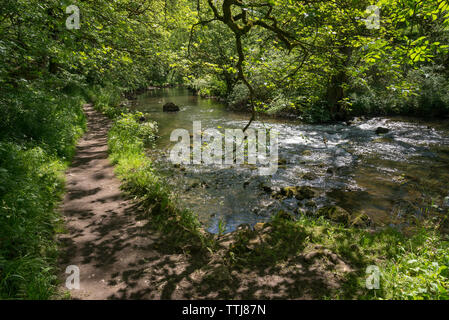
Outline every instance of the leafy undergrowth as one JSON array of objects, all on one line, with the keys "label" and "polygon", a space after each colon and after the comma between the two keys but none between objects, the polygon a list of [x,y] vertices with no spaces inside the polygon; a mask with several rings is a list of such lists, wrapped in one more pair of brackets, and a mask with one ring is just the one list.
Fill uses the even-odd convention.
[{"label": "leafy undergrowth", "polygon": [[379,297],[389,299],[440,299],[449,300],[449,242],[447,238],[443,241],[440,234],[424,230],[412,238],[396,243],[398,253],[384,264],[383,281],[382,291]]},{"label": "leafy undergrowth", "polygon": [[[243,229],[229,235],[212,237],[203,231],[194,213],[178,209],[170,190],[152,166],[151,161],[145,154],[145,147],[152,143],[156,130],[156,124],[149,122],[140,122],[141,113],[129,114],[117,116],[109,133],[109,142],[110,156],[116,167],[116,172],[122,181],[124,190],[138,199],[147,212],[149,217],[161,230],[170,235],[172,249],[182,252],[187,248],[192,251],[211,252],[212,259],[217,261],[230,270],[254,270],[278,266],[295,257],[300,257],[317,248],[336,254],[352,270],[344,274],[341,288],[321,297],[335,299],[448,299],[449,241],[431,227],[417,227],[412,235],[406,236],[392,229],[386,229],[374,232],[335,224],[322,218],[300,217],[296,219],[287,215],[279,215],[259,230]],[[380,272],[379,289],[370,290],[366,289],[367,266],[378,266]],[[222,238],[230,238],[232,244],[226,247],[220,247],[219,243]]]},{"label": "leafy undergrowth", "polygon": [[0,125],[0,299],[48,299],[53,295],[56,283],[56,268],[57,250],[55,235],[62,227],[61,218],[57,208],[64,190],[64,171],[74,151],[75,144],[85,128],[85,119],[81,107],[83,102],[80,95],[63,93],[56,88],[54,83],[36,83],[31,84],[27,83],[15,88],[3,87],[1,94],[1,104],[7,107],[5,117]]},{"label": "leafy undergrowth", "polygon": [[122,90],[120,88],[114,87],[112,84],[108,83],[102,86],[95,85],[85,89],[86,94],[90,102],[92,102],[97,110],[101,112],[110,118],[115,118],[121,114],[122,110],[118,107],[120,103]]}]

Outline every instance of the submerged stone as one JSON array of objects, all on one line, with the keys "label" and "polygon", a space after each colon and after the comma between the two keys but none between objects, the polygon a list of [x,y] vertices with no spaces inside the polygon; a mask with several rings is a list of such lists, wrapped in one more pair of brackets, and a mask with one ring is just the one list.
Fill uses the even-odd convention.
[{"label": "submerged stone", "polygon": [[378,127],[375,132],[379,135],[380,134],[385,134],[390,132],[391,131],[387,128],[382,127]]},{"label": "submerged stone", "polygon": [[171,102],[168,103],[166,103],[163,107],[163,111],[166,112],[176,112],[180,111],[180,107],[175,104]]},{"label": "submerged stone", "polygon": [[311,187],[305,186],[294,186],[290,187],[285,187],[283,188],[278,192],[273,195],[274,198],[280,199],[295,198],[298,200],[310,199],[314,197],[315,196],[315,192],[314,191]]}]

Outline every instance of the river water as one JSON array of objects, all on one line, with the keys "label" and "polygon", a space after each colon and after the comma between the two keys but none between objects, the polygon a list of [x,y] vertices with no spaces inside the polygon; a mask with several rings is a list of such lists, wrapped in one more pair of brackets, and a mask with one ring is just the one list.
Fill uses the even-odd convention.
[{"label": "river water", "polygon": [[[174,129],[183,128],[192,133],[194,121],[201,121],[203,130],[214,127],[224,132],[224,128],[243,128],[250,118],[247,114],[228,111],[222,103],[212,99],[204,99],[193,95],[185,88],[152,89],[138,97],[135,108],[148,114],[151,119],[158,122],[159,135],[154,148],[147,152],[153,158],[156,167],[167,179],[178,199],[180,206],[191,209],[198,214],[200,220],[210,232],[217,233],[220,226],[228,232],[235,230],[240,225],[268,221],[271,215],[282,209],[295,213],[300,208],[313,211],[324,205],[337,204],[352,213],[367,213],[378,226],[389,225],[403,227],[410,216],[421,217],[430,204],[443,211],[445,197],[449,196],[449,124],[447,120],[427,122],[418,119],[384,118],[359,119],[350,125],[343,124],[310,125],[291,120],[265,119],[254,122],[252,128],[272,128],[278,131],[280,165],[276,173],[271,176],[260,176],[256,166],[250,165],[189,165],[175,166],[169,159],[169,152],[176,142],[170,142],[170,134]],[[294,199],[277,200],[273,198],[269,189],[274,190],[287,186],[310,186],[317,190],[315,199],[299,201]],[[179,113],[163,113],[162,106],[169,101],[182,107]],[[379,127],[389,128],[389,133],[378,136],[374,131]]]}]

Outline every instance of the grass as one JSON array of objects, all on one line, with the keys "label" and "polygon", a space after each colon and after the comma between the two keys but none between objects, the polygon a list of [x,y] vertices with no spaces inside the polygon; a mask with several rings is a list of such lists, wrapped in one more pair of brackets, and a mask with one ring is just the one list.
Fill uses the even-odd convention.
[{"label": "grass", "polygon": [[0,299],[49,299],[54,293],[57,282],[56,275],[57,247],[54,236],[62,228],[61,216],[57,209],[64,192],[64,173],[74,152],[75,144],[85,128],[85,120],[81,107],[84,99],[79,95],[70,95],[51,83],[35,83],[17,88],[2,88],[1,103],[7,107],[4,120],[0,128]]}]

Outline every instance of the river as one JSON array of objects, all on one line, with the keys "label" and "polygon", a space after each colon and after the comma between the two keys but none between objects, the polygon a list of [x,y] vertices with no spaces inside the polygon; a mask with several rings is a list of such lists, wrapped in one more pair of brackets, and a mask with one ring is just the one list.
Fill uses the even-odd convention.
[{"label": "river", "polygon": [[[324,205],[336,204],[353,213],[358,212],[368,214],[377,226],[391,225],[400,228],[407,225],[409,216],[420,218],[430,204],[443,211],[445,197],[449,196],[449,121],[430,121],[393,117],[383,118],[359,119],[350,125],[344,124],[311,125],[292,120],[266,119],[255,121],[251,128],[273,128],[279,132],[279,153],[280,165],[276,173],[271,176],[261,176],[253,165],[194,165],[174,166],[167,157],[175,142],[170,142],[170,134],[174,129],[183,128],[192,133],[193,121],[201,121],[203,129],[210,128],[244,128],[250,115],[228,111],[224,104],[212,99],[199,98],[184,88],[151,89],[137,98],[134,108],[148,114],[151,119],[158,122],[160,136],[148,154],[154,159],[154,165],[167,179],[177,197],[180,206],[195,211],[208,231],[217,233],[221,227],[227,232],[233,231],[240,225],[268,221],[272,215],[282,209],[291,212],[298,212],[298,208],[312,211]],[[293,198],[281,200],[272,198],[271,191],[288,186],[309,186],[318,191],[313,199],[299,201]],[[162,106],[169,101],[182,107],[179,113],[163,113]],[[389,133],[378,135],[375,131],[379,127],[389,128]]]}]

